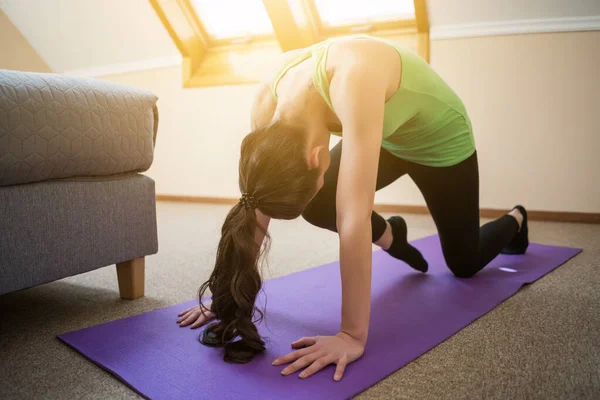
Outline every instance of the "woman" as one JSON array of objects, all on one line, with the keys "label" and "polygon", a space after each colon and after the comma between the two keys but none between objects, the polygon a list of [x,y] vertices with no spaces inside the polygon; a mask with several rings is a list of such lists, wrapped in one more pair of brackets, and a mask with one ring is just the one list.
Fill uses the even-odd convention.
[{"label": "woman", "polygon": [[[464,106],[456,94],[421,58],[401,47],[383,40],[363,35],[329,40],[287,54],[271,80],[260,87],[252,111],[253,131],[242,141],[238,180],[243,196],[229,213],[223,225],[215,266],[211,276],[200,288],[200,299],[209,288],[212,293],[212,304],[199,305],[181,313],[178,324],[196,328],[213,319],[218,319],[206,328],[201,339],[203,344],[224,347],[225,361],[245,363],[266,349],[253,321],[255,301],[262,283],[257,266],[270,218],[293,219],[301,215],[311,224],[339,233],[342,289],[342,323],[337,335],[303,338],[292,344],[296,350],[274,361],[274,365],[290,364],[281,372],[285,375],[304,369],[299,377],[308,377],[331,363],[337,365],[333,379],[340,380],[347,364],[361,357],[367,339],[370,305],[372,242],[416,270],[426,273],[428,264],[419,251],[408,243],[406,222],[399,216],[386,220],[373,211],[374,193],[407,173],[420,189],[438,229],[445,260],[450,270],[459,278],[472,277],[500,253],[524,253],[528,245],[526,212],[521,205],[495,221],[479,226],[479,189],[477,157],[470,121]],[[330,133],[344,138],[329,152]]]}]

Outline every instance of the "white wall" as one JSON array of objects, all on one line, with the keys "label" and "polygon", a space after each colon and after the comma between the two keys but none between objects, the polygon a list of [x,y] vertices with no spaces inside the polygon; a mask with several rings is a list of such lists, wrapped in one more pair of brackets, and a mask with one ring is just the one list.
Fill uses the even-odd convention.
[{"label": "white wall", "polygon": [[[473,122],[476,142],[480,158],[481,192],[481,206],[488,208],[507,208],[519,201],[535,210],[600,212],[600,127],[597,114],[600,109],[600,75],[597,70],[600,63],[600,32],[582,32],[509,36],[431,41],[431,64],[457,92],[466,104]],[[386,199],[401,198],[402,192],[394,188],[386,194]],[[410,202],[418,198],[411,193]]]},{"label": "white wall", "polygon": [[36,72],[50,72],[48,65],[41,58],[4,13],[0,9],[0,69],[18,70]]},{"label": "white wall", "polygon": [[23,35],[52,69],[57,72],[82,73],[100,70],[108,65],[118,64],[141,63],[145,60],[160,61],[180,58],[180,54],[150,4],[149,0],[0,0],[0,6]]},{"label": "white wall", "polygon": [[596,16],[600,15],[600,1],[596,0],[494,0],[426,0],[426,5],[429,11],[431,27],[435,28],[452,25],[505,21],[515,21],[533,19],[544,19],[578,17]]},{"label": "white wall", "polygon": [[[508,208],[518,202],[536,210],[600,212],[600,131],[597,114],[600,107],[600,79],[596,69],[600,62],[600,32],[585,32],[460,39],[432,41],[431,46],[431,64],[464,99],[473,121],[481,168],[481,206],[487,208]],[[161,194],[225,197],[239,197],[237,182],[237,164],[240,140],[249,131],[249,110],[255,89],[254,85],[191,89],[182,89],[180,68],[165,68],[156,70],[106,77],[112,80],[149,89],[159,96],[160,124],[155,162],[149,174],[157,181],[157,192]],[[404,178],[377,194],[377,203],[424,205],[421,195],[409,179]]]},{"label": "white wall", "polygon": [[[436,40],[431,43],[432,66],[451,84],[464,100],[473,119],[481,166],[481,206],[489,208],[506,208],[519,201],[537,210],[600,212],[600,162],[597,156],[600,145],[600,130],[597,125],[600,96],[598,66],[600,62],[600,31]],[[17,29],[3,16],[0,67],[35,70],[73,71],[90,74],[145,65],[164,65],[180,59],[178,52],[147,0],[0,0],[0,6]],[[158,194],[237,197],[237,164],[240,140],[249,130],[249,111],[255,85],[182,89],[180,67],[169,67],[105,77],[112,80],[149,89],[159,96],[160,126],[155,162],[149,173],[156,179]],[[508,25],[529,19],[594,17],[589,24],[593,29],[600,14],[600,0],[508,0],[501,2],[427,0],[432,32],[463,25],[511,21]],[[403,179],[377,194],[377,203],[406,204],[423,204],[422,197],[409,180]]]},{"label": "white wall", "polygon": [[159,97],[158,103],[160,120],[154,163],[149,173],[156,181],[156,189],[158,194],[168,194],[222,197],[235,197],[239,195],[237,183],[237,164],[239,157],[240,143],[245,134],[249,133],[250,125],[250,117],[249,112],[256,87],[255,85],[244,85],[186,89],[182,88],[181,67],[170,67],[109,77],[104,78],[150,90]]},{"label": "white wall", "polygon": [[[178,61],[180,55],[152,7],[149,0],[0,0],[0,7],[38,53],[54,71],[90,76],[103,75],[147,65],[164,66]],[[504,33],[514,33],[514,29],[541,31],[564,28],[564,21],[553,22],[552,18],[568,18],[568,25],[600,29],[600,0],[595,0],[426,0],[432,35],[446,36],[455,35],[474,24],[478,27],[477,32],[481,33],[481,24],[487,24],[483,30],[500,30]],[[532,25],[526,20],[537,20]],[[584,17],[595,17],[588,20]]]}]

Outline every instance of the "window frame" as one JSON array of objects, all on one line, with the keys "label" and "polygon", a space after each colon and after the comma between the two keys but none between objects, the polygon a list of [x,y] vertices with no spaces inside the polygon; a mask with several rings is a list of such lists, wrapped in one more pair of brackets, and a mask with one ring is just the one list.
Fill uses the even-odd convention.
[{"label": "window frame", "polygon": [[[361,33],[365,33],[376,36],[386,36],[399,38],[414,37],[419,54],[429,63],[429,24],[424,0],[414,0],[415,10],[415,19],[401,20],[339,26],[327,26],[322,23],[314,0],[262,0],[264,6],[273,28],[272,34],[223,38],[218,39],[211,36],[207,31],[191,0],[149,0],[162,23],[183,56],[182,74],[184,87],[198,87],[241,84],[252,84],[260,81],[259,69],[245,66],[240,71],[232,60],[241,59],[253,61],[245,64],[269,63],[274,60],[283,52],[308,46],[330,37]],[[178,35],[173,24],[187,24],[184,30],[194,34],[184,38]],[[289,2],[295,2],[294,12]]]},{"label": "window frame", "polygon": [[[313,21],[315,29],[318,33],[319,37],[325,38],[335,36],[339,36],[350,35],[360,33],[365,33],[373,35],[382,35],[387,36],[389,35],[400,34],[404,31],[412,31],[417,28],[417,18],[405,19],[401,19],[382,21],[370,23],[354,23],[346,25],[334,26],[323,23],[315,0],[304,0],[310,15],[309,18]],[[416,13],[416,3],[415,5],[415,15]],[[413,0],[414,4],[418,1]]]},{"label": "window frame", "polygon": [[[244,35],[221,38],[217,38],[210,34],[203,23],[198,11],[191,0],[183,0],[187,3],[187,7],[191,10],[192,18],[191,24],[194,24],[201,33],[209,47],[235,46],[236,45],[246,45],[250,43],[268,43],[276,40],[275,33],[255,35]],[[268,20],[271,20],[270,16]]]}]

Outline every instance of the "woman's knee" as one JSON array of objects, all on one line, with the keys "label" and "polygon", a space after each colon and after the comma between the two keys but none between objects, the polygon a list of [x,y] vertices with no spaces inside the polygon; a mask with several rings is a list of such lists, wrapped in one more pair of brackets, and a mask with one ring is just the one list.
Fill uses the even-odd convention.
[{"label": "woman's knee", "polygon": [[458,257],[446,257],[446,262],[448,267],[456,277],[461,278],[470,278],[477,274],[480,269],[476,254],[469,254],[464,256]]},{"label": "woman's knee", "polygon": [[455,277],[460,278],[470,278],[474,276],[478,271],[477,269],[470,266],[456,266],[452,267],[448,266],[453,273]]}]

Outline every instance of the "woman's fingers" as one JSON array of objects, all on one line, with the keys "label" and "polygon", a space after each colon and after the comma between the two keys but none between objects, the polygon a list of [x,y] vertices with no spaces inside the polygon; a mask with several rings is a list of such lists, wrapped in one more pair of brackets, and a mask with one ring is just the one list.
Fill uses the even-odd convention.
[{"label": "woman's fingers", "polygon": [[302,357],[315,351],[315,349],[308,347],[310,348],[306,348],[299,350],[294,351],[273,361],[272,365],[277,365],[289,363],[294,361]]},{"label": "woman's fingers", "polygon": [[194,306],[192,307],[191,307],[187,309],[186,310],[179,313],[178,316],[183,316],[183,315],[188,313],[192,311],[199,306]]},{"label": "woman's fingers", "polygon": [[209,310],[211,306],[211,302],[206,302],[208,303],[203,303],[202,305],[198,304],[200,305],[193,306],[183,311],[178,314],[179,317],[183,317],[184,315],[194,311],[199,311],[202,309],[206,311],[208,311]]},{"label": "woman's fingers", "polygon": [[189,327],[192,329],[196,329],[202,326],[202,325],[208,320],[204,318],[200,318]]},{"label": "woman's fingers", "polygon": [[304,337],[296,341],[291,344],[292,347],[295,348],[310,346],[314,345],[316,342],[316,337]]},{"label": "woman's fingers", "polygon": [[[310,353],[300,358],[285,368],[281,373],[284,375],[288,375],[293,373],[307,366],[313,364],[317,360],[323,356],[323,354],[317,351],[317,352]],[[302,377],[302,373],[300,376]]]},{"label": "woman's fingers", "polygon": [[179,323],[181,328],[192,324],[192,328],[194,329],[199,327],[209,320],[214,318],[215,315],[209,310],[210,303],[203,305],[197,305],[186,310],[178,314],[179,318],[177,319],[177,323]]},{"label": "woman's fingers", "polygon": [[186,310],[178,314],[179,317],[182,317],[190,313],[193,310]]},{"label": "woman's fingers", "polygon": [[346,355],[344,355],[337,363],[336,370],[334,376],[334,380],[339,382],[342,378],[346,367],[348,363],[348,359]]},{"label": "woman's fingers", "polygon": [[202,314],[199,312],[197,313],[190,313],[188,317],[183,320],[180,324],[181,327],[184,327],[189,325],[193,322],[198,319],[198,317]]},{"label": "woman's fingers", "polygon": [[210,320],[214,318],[214,314],[210,313],[211,312],[206,312],[203,316],[199,317],[196,322],[194,322],[191,326],[192,329],[195,329],[200,327]]},{"label": "woman's fingers", "polygon": [[184,320],[189,317],[189,315],[193,313],[193,311],[189,311],[185,313],[180,316],[181,317],[177,319],[177,323],[178,323]]},{"label": "woman's fingers", "polygon": [[314,374],[322,369],[336,360],[336,356],[332,354],[322,356],[316,360],[298,376],[301,378],[306,378]]}]

